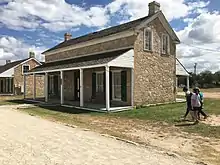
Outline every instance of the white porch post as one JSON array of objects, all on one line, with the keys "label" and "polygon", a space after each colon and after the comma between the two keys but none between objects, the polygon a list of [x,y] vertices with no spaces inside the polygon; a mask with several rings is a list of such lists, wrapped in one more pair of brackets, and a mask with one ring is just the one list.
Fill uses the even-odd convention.
[{"label": "white porch post", "polygon": [[44,82],[44,92],[45,98],[45,102],[48,102],[48,73],[45,73]]},{"label": "white porch post", "polygon": [[134,106],[134,70],[135,69],[131,68],[131,106]]},{"label": "white porch post", "polygon": [[106,110],[109,111],[110,109],[110,99],[109,92],[110,94],[109,83],[109,66],[106,66],[105,68],[106,82],[105,80],[106,84]]},{"label": "white porch post", "polygon": [[33,98],[35,101],[36,97],[36,75],[37,74],[33,73]]},{"label": "white porch post", "polygon": [[84,89],[83,84],[83,69],[80,69],[80,107],[83,107],[84,105],[84,96],[83,93],[84,95],[83,91],[84,93],[83,87]]},{"label": "white porch post", "polygon": [[24,79],[23,88],[24,94],[23,92],[24,96],[24,100],[26,97],[26,74],[24,74]]},{"label": "white porch post", "polygon": [[188,91],[190,86],[189,84],[190,84],[189,80],[190,82],[189,77],[188,75],[187,78],[187,85]]},{"label": "white porch post", "polygon": [[60,71],[60,75],[61,83],[60,81],[61,88],[60,93],[61,91],[61,98],[60,102],[61,100],[61,105],[64,104],[64,95],[63,91],[64,89],[64,84],[63,86],[64,82],[63,78],[64,80],[63,71]]}]

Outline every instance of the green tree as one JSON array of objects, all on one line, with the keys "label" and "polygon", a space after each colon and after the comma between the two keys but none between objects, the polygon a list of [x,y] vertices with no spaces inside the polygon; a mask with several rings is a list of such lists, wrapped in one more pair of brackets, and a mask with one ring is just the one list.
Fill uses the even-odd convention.
[{"label": "green tree", "polygon": [[214,80],[216,85],[219,86],[220,86],[220,71],[218,71],[214,73]]},{"label": "green tree", "polygon": [[211,71],[204,71],[202,72],[197,76],[198,82],[201,86],[202,87],[212,87],[214,83],[214,77]]}]

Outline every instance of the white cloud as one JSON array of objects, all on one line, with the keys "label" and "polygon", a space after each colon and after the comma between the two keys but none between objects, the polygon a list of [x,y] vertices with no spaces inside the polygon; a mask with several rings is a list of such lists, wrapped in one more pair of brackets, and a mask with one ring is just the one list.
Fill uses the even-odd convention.
[{"label": "white cloud", "polygon": [[178,47],[177,56],[179,56],[180,60],[185,64],[188,69],[192,71],[193,65],[196,62],[198,62],[198,71],[210,70],[215,71],[220,70],[220,52],[219,48],[220,42],[220,13],[218,12],[208,13],[210,12],[203,12],[205,13],[201,13],[198,17],[193,20],[190,20],[185,28],[177,33],[180,38],[180,39],[183,44],[179,45]]},{"label": "white cloud", "polygon": [[69,4],[64,1],[66,0],[40,0],[36,1],[28,0],[16,0],[5,5],[0,6],[0,22],[9,28],[17,30],[28,29],[35,29],[39,27],[43,27],[52,31],[59,31],[64,30],[83,25],[90,27],[97,27],[104,26],[108,21],[108,17],[105,12],[104,8],[97,6],[92,7],[88,9],[74,5]]},{"label": "white cloud", "polygon": [[[103,6],[82,7],[72,4],[67,3],[65,0],[36,0],[38,1],[30,0],[16,0],[12,1],[6,0],[10,2],[6,5],[0,6],[0,22],[6,26],[12,29],[20,30],[25,29],[35,29],[41,27],[43,27],[52,31],[61,31],[76,27],[83,25],[90,27],[101,27],[106,26],[112,17],[118,12],[126,18],[134,19],[148,15],[148,4],[152,0],[115,0],[107,5]],[[186,16],[191,13],[200,12],[209,2],[200,1],[193,3],[185,3],[184,0],[158,0],[161,4],[161,8],[169,20],[177,19]]]},{"label": "white cloud", "polygon": [[36,58],[40,60],[44,60],[44,58],[42,54],[41,56],[41,52],[45,50],[47,48],[43,47],[37,47],[33,45],[29,45],[20,40],[10,36],[1,36],[0,39],[0,49],[3,49],[3,53],[0,56],[0,60],[9,60],[7,59],[14,60],[23,59],[28,57],[28,52],[31,50],[35,52],[36,56]]},{"label": "white cloud", "polygon": [[[161,4],[161,8],[163,12],[169,21],[174,19],[178,19],[179,18],[184,17],[191,13],[195,13],[201,9],[205,7],[209,4],[209,2],[199,1],[201,2],[189,3],[185,3],[185,1],[183,0],[156,0]],[[107,7],[112,14],[117,12],[119,11],[123,11],[124,13],[122,14],[131,16],[132,21],[134,19],[148,15],[148,3],[152,2],[152,0],[115,0],[107,6]]]}]

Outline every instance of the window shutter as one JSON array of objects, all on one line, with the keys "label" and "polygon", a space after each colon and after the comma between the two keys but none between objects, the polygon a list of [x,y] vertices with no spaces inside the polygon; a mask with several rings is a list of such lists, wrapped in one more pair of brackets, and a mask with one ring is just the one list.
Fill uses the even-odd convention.
[{"label": "window shutter", "polygon": [[96,94],[96,73],[92,73],[92,97],[95,98]]},{"label": "window shutter", "polygon": [[50,96],[51,92],[51,85],[50,87],[51,76],[48,75],[48,93]]},{"label": "window shutter", "polygon": [[58,75],[56,75],[52,78],[54,79],[53,84],[54,88],[54,92],[56,96],[60,96],[59,87],[58,85],[59,79]]},{"label": "window shutter", "polygon": [[110,88],[110,100],[112,100],[112,72],[110,70],[109,74],[110,72],[109,78],[110,83],[109,81]]},{"label": "window shutter", "polygon": [[106,98],[106,94],[105,96],[106,90],[106,75],[105,77],[106,74],[104,70],[103,75],[103,89],[104,93],[103,91],[104,95],[104,100]]},{"label": "window shutter", "polygon": [[122,101],[127,101],[127,71],[122,71],[121,74],[121,97]]}]

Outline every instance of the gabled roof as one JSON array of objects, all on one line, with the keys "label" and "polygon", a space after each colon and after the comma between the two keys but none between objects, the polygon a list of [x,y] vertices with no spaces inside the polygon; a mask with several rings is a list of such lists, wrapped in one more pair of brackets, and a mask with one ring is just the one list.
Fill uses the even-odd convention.
[{"label": "gabled roof", "polygon": [[176,75],[179,76],[189,76],[190,74],[181,62],[176,58]]},{"label": "gabled roof", "polygon": [[153,16],[147,16],[139,19],[122,24],[115,26],[99,31],[91,33],[75,38],[71,39],[67,41],[65,41],[42,53],[43,54],[50,51],[61,48],[76,44],[87,41],[94,39],[100,38],[103,37],[114,34],[127,30],[135,28],[137,26],[143,21]]},{"label": "gabled roof", "polygon": [[142,24],[143,24],[146,22],[150,22],[154,20],[155,18],[159,18],[162,24],[167,31],[178,44],[180,41],[179,39],[172,28],[162,12],[163,11],[159,11],[153,15],[143,17],[136,20],[132,21],[122,24],[115,26],[99,31],[91,33],[75,38],[65,41],[55,46],[54,47],[43,52],[42,54],[55,50],[77,44],[95,39],[101,38],[121,32],[129,30],[133,30],[135,29]]},{"label": "gabled roof", "polygon": [[20,60],[9,63],[2,66],[0,66],[0,74],[18,65],[21,63],[25,62],[25,61],[29,59],[22,59],[24,60]]},{"label": "gabled roof", "polygon": [[110,52],[93,55],[74,58],[66,60],[58,61],[54,62],[46,63],[45,64],[32,69],[28,72],[37,72],[61,69],[81,67],[97,65],[106,64],[111,61],[118,57],[126,52],[128,52],[131,48],[127,49],[126,49]]},{"label": "gabled roof", "polygon": [[41,66],[42,62],[39,62],[37,59],[33,58],[27,58],[25,59],[12,62],[9,63],[4,65],[0,66],[0,74],[4,72],[17,66],[18,65],[23,63],[29,60],[33,59],[38,63],[39,63]]}]

